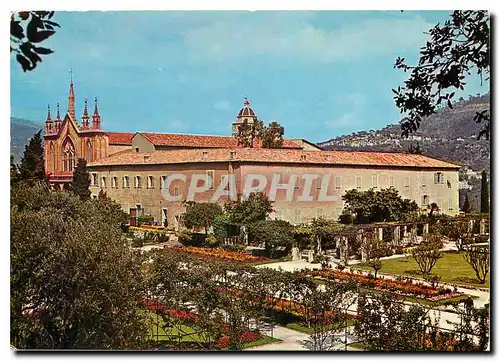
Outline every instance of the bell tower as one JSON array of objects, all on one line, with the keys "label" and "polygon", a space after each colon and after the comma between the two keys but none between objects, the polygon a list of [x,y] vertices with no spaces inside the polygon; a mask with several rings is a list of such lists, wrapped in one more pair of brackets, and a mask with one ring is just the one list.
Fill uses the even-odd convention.
[{"label": "bell tower", "polygon": [[234,137],[238,135],[238,131],[240,124],[241,124],[246,120],[248,124],[253,124],[257,119],[257,117],[255,111],[250,107],[250,103],[247,97],[245,97],[243,106],[238,113],[237,117],[235,122],[232,123],[232,136]]}]

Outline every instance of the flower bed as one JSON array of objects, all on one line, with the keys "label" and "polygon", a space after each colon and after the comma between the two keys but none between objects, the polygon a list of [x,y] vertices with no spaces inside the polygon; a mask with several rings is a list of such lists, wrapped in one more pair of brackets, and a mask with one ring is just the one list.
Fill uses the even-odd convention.
[{"label": "flower bed", "polygon": [[320,269],[316,270],[302,270],[299,273],[317,278],[329,279],[342,282],[355,281],[359,286],[401,296],[420,298],[430,301],[438,301],[456,297],[463,294],[450,289],[442,287],[438,287],[434,288],[430,286],[420,283],[415,283],[411,281],[398,281],[390,279],[380,278],[375,279],[369,276],[330,269]]},{"label": "flower bed", "polygon": [[206,248],[186,246],[187,247],[173,247],[169,250],[195,255],[201,258],[208,259],[214,259],[226,261],[246,263],[250,263],[263,261],[270,260],[267,257],[255,256],[240,252],[229,251],[217,248]]},{"label": "flower bed", "polygon": [[[155,313],[159,311],[165,312],[169,316],[180,320],[184,323],[191,325],[200,322],[200,316],[194,313],[181,310],[170,309],[153,300],[145,299],[141,301],[145,304],[146,308]],[[256,331],[246,330],[239,335],[240,342],[246,343],[255,341],[259,340],[262,336],[261,332]],[[224,336],[215,342],[215,347],[223,349],[229,347],[230,343],[230,339],[228,336]],[[225,323],[224,328],[224,333],[229,332],[230,325]]]},{"label": "flower bed", "polygon": [[135,232],[149,232],[153,233],[166,234],[167,232],[164,227],[143,225],[139,227],[131,226],[129,226],[129,230]]}]

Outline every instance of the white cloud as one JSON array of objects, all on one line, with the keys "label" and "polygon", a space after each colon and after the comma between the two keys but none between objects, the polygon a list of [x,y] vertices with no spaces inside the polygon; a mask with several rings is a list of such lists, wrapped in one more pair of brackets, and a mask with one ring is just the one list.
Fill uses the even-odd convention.
[{"label": "white cloud", "polygon": [[249,19],[242,21],[238,18],[215,22],[209,25],[191,29],[183,33],[185,43],[191,51],[191,57],[215,61],[232,61],[265,54],[277,54],[283,56],[293,56],[304,59],[327,63],[360,59],[366,56],[389,54],[394,56],[395,51],[399,52],[403,49],[418,49],[426,38],[423,33],[434,25],[426,22],[421,16],[416,16],[412,19],[370,19],[353,22],[331,30],[325,30],[315,27],[308,22],[309,18],[296,17],[294,21],[290,21],[285,17],[279,17],[274,21],[263,21],[258,17],[256,22]]},{"label": "white cloud", "polygon": [[219,101],[214,104],[213,103],[213,108],[217,109],[218,110],[226,110],[231,109],[231,105],[228,101],[222,100],[224,101]]},{"label": "white cloud", "polygon": [[352,113],[345,113],[343,116],[337,119],[324,122],[325,127],[335,129],[342,129],[351,128],[356,126],[360,124],[360,123],[359,119],[355,117]]},{"label": "white cloud", "polygon": [[167,132],[184,132],[188,130],[189,130],[189,125],[188,123],[176,120],[172,121],[170,121],[168,125],[168,129]]}]

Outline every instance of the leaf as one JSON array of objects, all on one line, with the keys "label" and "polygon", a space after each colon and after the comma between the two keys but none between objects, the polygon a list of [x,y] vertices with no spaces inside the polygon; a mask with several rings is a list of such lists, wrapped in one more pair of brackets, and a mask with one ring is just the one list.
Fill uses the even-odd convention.
[{"label": "leaf", "polygon": [[45,31],[40,31],[33,35],[31,39],[29,40],[35,43],[41,42],[42,41],[53,35],[55,32],[56,31],[48,30],[43,30]]},{"label": "leaf", "polygon": [[11,21],[11,27],[10,31],[11,35],[19,39],[23,39],[24,38],[23,27],[21,26],[19,21]]},{"label": "leaf", "polygon": [[30,12],[26,11],[22,11],[18,13],[18,14],[22,20],[27,20],[29,18]]},{"label": "leaf", "polygon": [[453,107],[450,99],[448,99],[447,104],[448,102],[448,106],[452,109],[453,109]]},{"label": "leaf", "polygon": [[44,54],[45,55],[53,53],[54,52],[50,49],[42,47],[33,47],[33,49],[36,53],[40,54]]},{"label": "leaf", "polygon": [[26,72],[27,70],[31,70],[34,68],[32,68],[30,63],[29,60],[20,54],[18,54],[17,53],[16,58],[18,62],[22,67],[24,72]]},{"label": "leaf", "polygon": [[61,26],[57,23],[49,20],[43,20],[43,22],[45,25],[49,24],[53,26],[61,28],[59,27]]}]

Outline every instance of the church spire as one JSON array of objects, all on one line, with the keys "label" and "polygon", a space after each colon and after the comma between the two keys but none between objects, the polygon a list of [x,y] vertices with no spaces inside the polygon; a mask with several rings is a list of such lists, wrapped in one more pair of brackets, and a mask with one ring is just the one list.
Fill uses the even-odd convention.
[{"label": "church spire", "polygon": [[61,124],[60,109],[59,102],[57,102],[57,111],[56,118],[54,124],[54,126],[55,132],[58,132],[60,128]]},{"label": "church spire", "polygon": [[45,124],[45,134],[49,134],[52,133],[52,125],[53,123],[51,118],[50,105],[48,105],[48,111],[47,118]]},{"label": "church spire", "polygon": [[88,105],[87,98],[85,98],[84,111],[82,118],[82,124],[83,128],[88,128],[89,124],[89,120],[90,118],[88,114]]},{"label": "church spire", "polygon": [[95,97],[95,105],[94,112],[92,118],[92,128],[96,129],[100,129],[101,123],[101,118],[98,110],[98,106],[97,97]]},{"label": "church spire", "polygon": [[52,122],[51,115],[50,105],[48,105],[48,112],[46,122]]},{"label": "church spire", "polygon": [[73,72],[71,68],[70,73],[70,86],[68,100],[68,112],[74,121],[76,122],[75,113],[75,102],[74,89],[72,76]]}]

